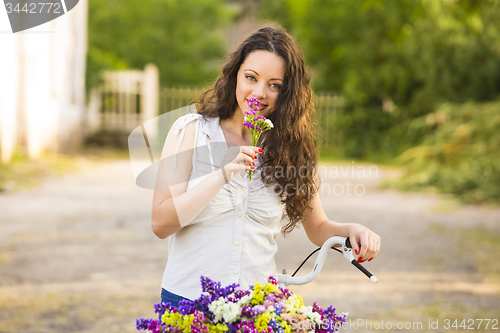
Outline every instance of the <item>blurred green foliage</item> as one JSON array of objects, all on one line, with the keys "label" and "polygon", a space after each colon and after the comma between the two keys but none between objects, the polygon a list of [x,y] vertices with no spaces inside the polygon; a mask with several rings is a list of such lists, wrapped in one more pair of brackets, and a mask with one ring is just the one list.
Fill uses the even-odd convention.
[{"label": "blurred green foliage", "polygon": [[474,203],[500,201],[500,101],[487,103],[467,103],[462,105],[444,104],[435,112],[417,118],[412,121],[408,135],[412,136],[419,132],[427,133],[423,143],[406,151],[397,158],[405,167],[405,175],[392,185],[404,190],[424,190],[430,187],[435,188],[444,193],[452,193],[465,202]]},{"label": "blurred green foliage", "polygon": [[223,28],[233,21],[235,13],[232,7],[223,4],[223,0],[129,0],[125,1],[111,0],[90,0],[89,5],[87,73],[87,89],[98,84],[100,71],[104,69],[143,69],[147,63],[154,63],[159,67],[161,85],[205,85],[213,80],[217,74],[227,47]]}]

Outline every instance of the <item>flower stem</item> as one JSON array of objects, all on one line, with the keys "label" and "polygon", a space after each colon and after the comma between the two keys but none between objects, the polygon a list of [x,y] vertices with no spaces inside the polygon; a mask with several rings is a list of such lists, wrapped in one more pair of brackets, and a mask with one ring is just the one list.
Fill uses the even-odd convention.
[{"label": "flower stem", "polygon": [[[255,130],[256,131],[251,131],[252,133],[251,132],[252,137],[251,142],[251,146],[256,146],[257,143],[261,133],[259,131]],[[249,170],[249,173],[248,171],[250,182],[254,181],[253,180],[252,178],[253,172],[253,170]]]}]

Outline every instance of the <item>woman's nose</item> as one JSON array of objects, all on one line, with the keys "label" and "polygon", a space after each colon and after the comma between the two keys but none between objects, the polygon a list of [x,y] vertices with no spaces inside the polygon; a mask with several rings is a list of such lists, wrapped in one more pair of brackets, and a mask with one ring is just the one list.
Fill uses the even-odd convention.
[{"label": "woman's nose", "polygon": [[263,84],[258,84],[253,91],[253,94],[255,98],[260,99],[265,98],[265,93],[266,95],[265,89],[267,87]]}]

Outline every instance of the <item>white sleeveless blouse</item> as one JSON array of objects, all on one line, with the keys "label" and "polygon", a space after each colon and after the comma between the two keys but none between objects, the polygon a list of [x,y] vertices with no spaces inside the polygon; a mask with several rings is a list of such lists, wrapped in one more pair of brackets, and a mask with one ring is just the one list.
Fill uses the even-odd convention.
[{"label": "white sleeveless blouse", "polygon": [[[265,283],[270,275],[277,276],[275,258],[278,248],[276,239],[280,232],[285,212],[285,205],[281,203],[279,195],[274,193],[272,187],[266,187],[260,178],[259,159],[255,159],[256,167],[250,183],[247,173],[235,175],[229,183],[225,185],[198,216],[186,226],[168,238],[168,260],[162,280],[162,288],[176,294],[193,300],[202,294],[200,276],[208,277],[226,286],[232,283],[239,283],[243,289],[256,282]],[[196,120],[195,142],[197,147],[193,152],[193,165],[186,191],[194,187],[211,173],[216,171],[227,149],[224,133],[219,125],[219,118],[209,118],[206,122],[200,114],[193,113],[182,116],[173,134],[181,133],[176,153],[184,136],[187,124]]]}]

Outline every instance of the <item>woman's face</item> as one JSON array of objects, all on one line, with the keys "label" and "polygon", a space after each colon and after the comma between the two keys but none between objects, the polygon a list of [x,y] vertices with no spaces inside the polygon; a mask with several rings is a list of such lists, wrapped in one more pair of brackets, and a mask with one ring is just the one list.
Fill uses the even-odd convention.
[{"label": "woman's face", "polygon": [[250,53],[242,64],[238,72],[237,76],[236,97],[240,112],[251,110],[248,104],[248,99],[255,98],[260,101],[260,108],[259,115],[267,116],[271,114],[274,109],[280,90],[284,83],[285,63],[284,59],[277,55],[268,51],[262,50],[257,50]]}]

